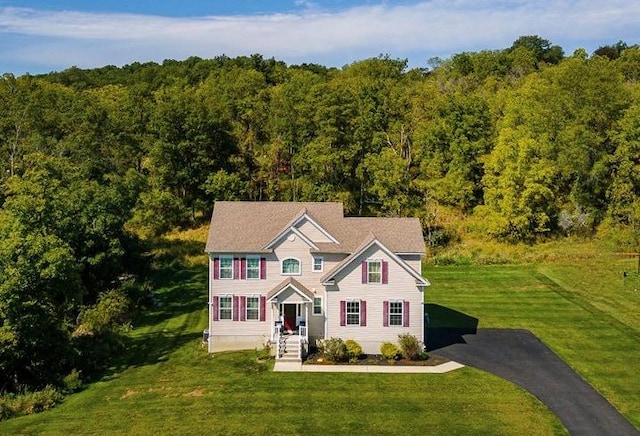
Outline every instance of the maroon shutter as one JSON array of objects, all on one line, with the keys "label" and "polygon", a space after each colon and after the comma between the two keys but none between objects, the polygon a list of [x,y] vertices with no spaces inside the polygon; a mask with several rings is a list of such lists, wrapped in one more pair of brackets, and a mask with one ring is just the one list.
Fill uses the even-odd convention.
[{"label": "maroon shutter", "polygon": [[212,299],[212,320],[214,321],[218,321],[219,319],[219,297],[217,296],[213,296]]},{"label": "maroon shutter", "polygon": [[213,279],[215,280],[219,279],[219,264],[220,262],[218,257],[215,257],[213,263],[214,264],[213,269]]},{"label": "maroon shutter", "polygon": [[266,279],[266,260],[265,258],[261,258],[260,261],[260,279]]},{"label": "maroon shutter", "polygon": [[239,317],[239,297],[234,295],[233,298],[233,302],[232,313],[233,313],[232,317],[233,321],[238,321]]},{"label": "maroon shutter", "polygon": [[343,300],[341,300],[340,303],[340,326],[345,326],[346,324],[346,302]]},{"label": "maroon shutter", "polygon": [[383,325],[384,327],[388,327],[389,325],[389,301],[384,301],[383,304]]},{"label": "maroon shutter", "polygon": [[234,258],[233,261],[233,279],[239,279],[240,277],[240,259],[238,258]]},{"label": "maroon shutter", "polygon": [[360,301],[360,326],[366,326],[367,324],[367,318],[366,301]]},{"label": "maroon shutter", "polygon": [[386,261],[382,261],[382,283],[384,284],[388,284],[388,262]]},{"label": "maroon shutter", "polygon": [[247,262],[246,258],[241,258],[240,262],[240,279],[244,280],[245,278],[246,280],[246,268]]},{"label": "maroon shutter", "polygon": [[368,275],[367,266],[367,262],[363,260],[361,264],[362,270],[361,272],[362,276],[362,283],[365,284],[368,282]]},{"label": "maroon shutter", "polygon": [[240,296],[239,321],[246,321],[246,296]]},{"label": "maroon shutter", "polygon": [[410,319],[409,314],[410,306],[410,302],[405,300],[404,302],[403,300],[403,327],[409,327],[410,325]]},{"label": "maroon shutter", "polygon": [[260,296],[260,312],[259,317],[260,321],[265,321],[266,319],[266,297],[264,296]]}]

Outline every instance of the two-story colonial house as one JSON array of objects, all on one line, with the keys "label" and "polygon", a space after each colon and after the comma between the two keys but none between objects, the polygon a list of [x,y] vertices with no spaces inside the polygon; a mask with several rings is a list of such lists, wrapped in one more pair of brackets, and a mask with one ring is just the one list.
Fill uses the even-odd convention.
[{"label": "two-story colonial house", "polygon": [[314,344],[317,339],[336,337],[356,340],[367,354],[377,354],[382,341],[396,342],[399,333],[410,333],[424,340],[423,289],[430,284],[421,274],[421,261],[425,248],[420,222],[413,218],[386,218],[344,217],[342,203],[296,202],[219,202],[215,203],[205,250],[209,256],[209,314],[208,345],[210,352],[261,347],[268,342],[278,344],[276,356],[282,358],[284,342],[299,344],[291,348],[301,355],[309,343]]}]

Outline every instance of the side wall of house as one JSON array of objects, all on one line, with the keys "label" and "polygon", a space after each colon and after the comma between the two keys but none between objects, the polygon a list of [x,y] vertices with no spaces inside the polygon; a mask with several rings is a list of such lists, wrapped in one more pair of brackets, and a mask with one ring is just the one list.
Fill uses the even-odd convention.
[{"label": "side wall of house", "polygon": [[[330,315],[328,321],[328,337],[337,337],[356,340],[363,347],[363,351],[368,354],[379,354],[381,342],[386,341],[397,343],[399,333],[409,333],[415,335],[419,340],[423,340],[423,309],[423,293],[416,284],[415,278],[404,269],[400,265],[377,246],[373,246],[356,259],[336,277],[336,286],[330,287],[327,293],[327,310]],[[379,283],[363,284],[362,262],[370,259],[379,259],[388,263],[388,283],[384,284]],[[362,325],[341,325],[341,311],[345,310],[340,306],[350,301],[360,301],[360,312],[366,305],[366,315],[363,320],[361,313]],[[395,326],[388,325],[388,315],[385,311],[386,302],[403,302],[403,325]],[[408,322],[404,322],[408,316]],[[405,314],[404,308],[408,309]]]}]

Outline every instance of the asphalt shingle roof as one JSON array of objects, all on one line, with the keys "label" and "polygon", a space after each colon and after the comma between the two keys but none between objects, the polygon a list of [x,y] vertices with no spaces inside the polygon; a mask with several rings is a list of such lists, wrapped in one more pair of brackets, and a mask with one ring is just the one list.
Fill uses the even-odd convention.
[{"label": "asphalt shingle roof", "polygon": [[421,226],[417,218],[408,218],[344,217],[342,204],[333,202],[232,202],[220,201],[215,203],[210,225],[205,252],[253,253],[270,251],[264,247],[275,237],[305,214],[336,239],[338,243],[315,243],[319,252],[353,253],[373,233],[380,242],[396,253],[424,253],[425,249]]}]

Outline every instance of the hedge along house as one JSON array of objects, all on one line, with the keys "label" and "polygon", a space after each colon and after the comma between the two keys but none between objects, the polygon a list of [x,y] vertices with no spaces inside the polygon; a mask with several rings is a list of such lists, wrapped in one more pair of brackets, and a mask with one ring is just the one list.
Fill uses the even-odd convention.
[{"label": "hedge along house", "polygon": [[205,250],[209,256],[209,313],[208,346],[210,352],[261,347],[268,342],[275,344],[276,357],[300,359],[315,340],[333,337],[355,340],[361,344],[365,353],[376,354],[383,341],[397,342],[398,333],[410,333],[423,340],[424,325],[423,290],[430,283],[421,276],[421,261],[425,248],[420,222],[413,218],[378,218],[344,217],[342,203],[294,202],[215,202]]}]

